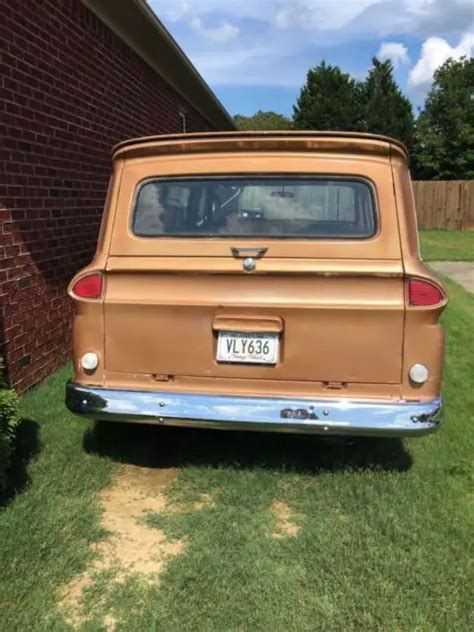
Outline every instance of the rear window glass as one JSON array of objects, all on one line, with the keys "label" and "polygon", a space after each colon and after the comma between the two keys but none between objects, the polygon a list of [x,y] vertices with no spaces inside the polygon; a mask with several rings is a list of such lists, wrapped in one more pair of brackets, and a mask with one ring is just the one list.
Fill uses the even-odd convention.
[{"label": "rear window glass", "polygon": [[376,233],[376,217],[373,192],[368,182],[358,179],[339,178],[251,177],[221,177],[217,178],[189,178],[155,179],[142,183],[137,192],[132,225],[135,235],[150,237],[168,236],[183,237],[228,237],[235,236],[287,238],[368,238]]}]

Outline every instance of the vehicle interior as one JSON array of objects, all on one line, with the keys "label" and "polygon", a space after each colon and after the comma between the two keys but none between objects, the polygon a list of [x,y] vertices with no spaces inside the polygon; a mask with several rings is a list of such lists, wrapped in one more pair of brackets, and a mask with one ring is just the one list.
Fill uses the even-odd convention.
[{"label": "vehicle interior", "polygon": [[149,237],[170,236],[234,236],[305,237],[368,238],[376,232],[376,216],[373,190],[369,183],[363,180],[354,178],[229,178],[154,179],[143,182],[137,193],[133,216],[133,231],[136,235]]}]

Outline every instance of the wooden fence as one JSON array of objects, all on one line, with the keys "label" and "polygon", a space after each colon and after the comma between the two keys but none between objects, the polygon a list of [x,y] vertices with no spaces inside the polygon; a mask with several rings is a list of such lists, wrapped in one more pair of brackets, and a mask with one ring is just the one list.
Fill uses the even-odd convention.
[{"label": "wooden fence", "polygon": [[474,181],[414,181],[414,190],[418,221],[420,228],[431,229],[474,230]]}]

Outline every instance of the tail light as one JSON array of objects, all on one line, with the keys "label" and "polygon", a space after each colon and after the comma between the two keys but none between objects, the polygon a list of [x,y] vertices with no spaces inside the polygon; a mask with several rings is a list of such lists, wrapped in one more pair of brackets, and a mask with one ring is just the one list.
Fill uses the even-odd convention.
[{"label": "tail light", "polygon": [[104,284],[102,272],[95,272],[85,275],[77,280],[72,287],[72,292],[77,298],[92,299],[96,299],[101,298]]},{"label": "tail light", "polygon": [[410,278],[407,283],[408,287],[408,301],[410,306],[435,306],[442,303],[445,299],[445,295],[442,289],[437,284],[432,281],[420,278]]}]

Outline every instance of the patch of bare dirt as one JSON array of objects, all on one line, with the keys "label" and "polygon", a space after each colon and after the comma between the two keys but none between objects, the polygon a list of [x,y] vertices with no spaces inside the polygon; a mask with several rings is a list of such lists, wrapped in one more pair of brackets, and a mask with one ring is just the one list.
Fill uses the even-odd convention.
[{"label": "patch of bare dirt", "polygon": [[200,499],[193,503],[193,508],[195,511],[210,507],[214,507],[215,505],[214,501],[210,495],[206,493],[200,495]]},{"label": "patch of bare dirt", "polygon": [[110,614],[107,614],[104,619],[104,624],[107,631],[108,632],[114,632],[115,628],[116,628],[117,622],[114,616]]},{"label": "patch of bare dirt", "polygon": [[[103,490],[101,494],[102,513],[101,524],[110,534],[108,538],[92,545],[92,549],[96,552],[96,557],[82,575],[74,579],[65,587],[60,596],[59,607],[71,625],[78,627],[88,620],[88,615],[82,608],[83,592],[95,584],[100,573],[113,571],[114,579],[111,584],[123,582],[132,575],[139,575],[152,583],[164,567],[169,559],[183,553],[185,548],[184,540],[168,540],[163,531],[147,526],[142,518],[150,512],[161,513],[178,511],[179,507],[170,506],[163,490],[178,476],[176,469],[150,469],[128,465],[122,467],[118,475],[111,485]],[[192,507],[194,511],[213,505],[212,497],[204,493],[200,499]],[[104,625],[109,632],[113,632],[116,626],[116,621],[111,613],[105,613]]]},{"label": "patch of bare dirt", "polygon": [[149,512],[161,513],[165,509],[167,502],[162,489],[176,477],[175,470],[152,470],[129,466],[121,471],[114,484],[104,490],[101,497],[103,508],[101,524],[111,535],[110,539],[99,542],[95,547],[100,556],[96,564],[96,570],[108,570],[113,568],[117,570],[117,581],[122,581],[131,573],[137,573],[141,575],[151,575],[160,572],[167,558],[182,553],[184,546],[181,540],[168,541],[163,531],[148,527],[141,519]]},{"label": "patch of bare dirt", "polygon": [[291,519],[292,514],[290,508],[285,502],[279,501],[274,501],[271,506],[272,512],[273,512],[276,524],[276,528],[272,535],[273,538],[280,539],[287,537],[294,537],[300,532],[301,527],[293,522]]}]

